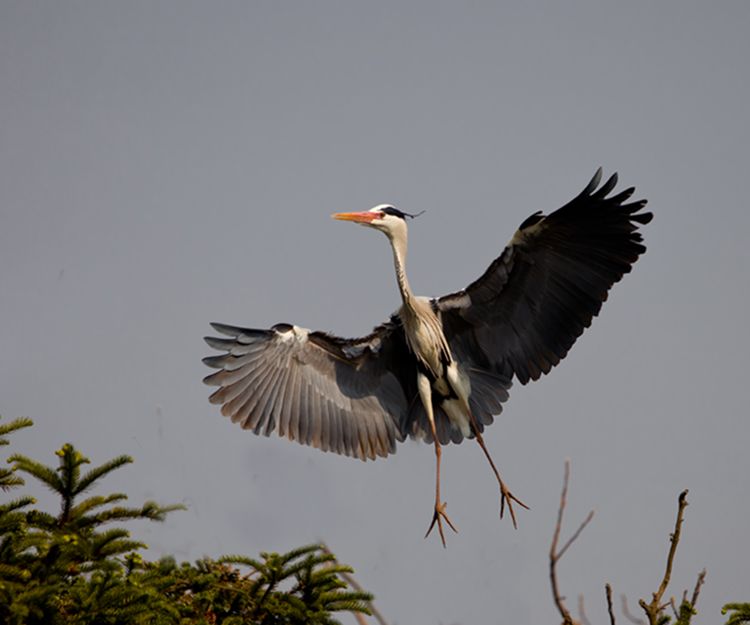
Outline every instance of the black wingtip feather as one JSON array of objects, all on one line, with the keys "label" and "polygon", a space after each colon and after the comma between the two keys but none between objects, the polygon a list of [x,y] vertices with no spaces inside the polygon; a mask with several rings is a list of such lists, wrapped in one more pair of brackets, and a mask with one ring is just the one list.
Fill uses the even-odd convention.
[{"label": "black wingtip feather", "polygon": [[632,186],[627,188],[615,195],[608,199],[609,201],[617,204],[622,204],[632,196],[635,191],[635,187]]},{"label": "black wingtip feather", "polygon": [[[645,212],[647,213],[634,214],[630,216],[631,221],[637,222],[642,225],[645,225],[651,222],[654,216],[652,212]],[[645,200],[644,203],[645,206]]]},{"label": "black wingtip feather", "polygon": [[605,199],[608,193],[612,191],[616,185],[618,180],[618,175],[615,171],[610,177],[592,196],[597,199]]},{"label": "black wingtip feather", "polygon": [[596,171],[594,175],[589,183],[580,195],[590,195],[598,186],[601,180],[603,172],[601,165]]}]

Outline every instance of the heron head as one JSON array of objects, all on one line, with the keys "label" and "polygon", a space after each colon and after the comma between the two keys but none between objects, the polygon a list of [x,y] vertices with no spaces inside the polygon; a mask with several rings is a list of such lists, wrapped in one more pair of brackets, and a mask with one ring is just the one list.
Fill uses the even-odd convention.
[{"label": "heron head", "polygon": [[414,218],[422,213],[414,215],[401,211],[391,205],[386,204],[382,204],[372,208],[367,211],[346,213],[336,213],[332,215],[333,219],[348,221],[352,221],[359,224],[377,229],[383,232],[390,237],[398,233],[406,231],[406,218]]}]

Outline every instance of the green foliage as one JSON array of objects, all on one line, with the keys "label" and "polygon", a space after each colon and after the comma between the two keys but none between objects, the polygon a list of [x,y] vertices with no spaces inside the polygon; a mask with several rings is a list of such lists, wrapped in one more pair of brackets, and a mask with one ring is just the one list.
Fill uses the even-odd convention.
[{"label": "green foliage", "polygon": [[[331,624],[337,622],[329,617],[329,612],[346,611],[369,613],[367,605],[372,598],[371,594],[350,590],[339,574],[354,572],[350,567],[338,564],[332,554],[328,553],[318,544],[299,548],[282,555],[262,552],[260,561],[240,556],[227,556],[220,559],[220,564],[245,565],[251,570],[248,579],[252,581],[246,592],[254,605],[252,617],[260,623],[277,623],[276,614],[288,614],[293,619],[289,622]],[[280,585],[288,581],[292,585],[284,592],[279,592]]]},{"label": "green foliage", "polygon": [[689,625],[693,616],[697,614],[695,607],[692,602],[684,598],[677,611],[677,617],[675,621],[675,625]]},{"label": "green foliage", "polygon": [[[308,545],[283,554],[261,552],[259,559],[236,555],[179,564],[169,556],[150,563],[140,553],[147,545],[131,537],[129,530],[115,524],[140,519],[163,521],[168,514],[184,507],[147,502],[139,507],[126,507],[127,496],[121,493],[102,495],[89,493],[104,477],[132,462],[129,456],[120,456],[86,471],[90,461],[69,442],[56,451],[57,467],[49,466],[17,453],[7,460],[13,466],[0,469],[0,491],[8,492],[25,484],[24,475],[57,495],[60,508],[55,513],[34,508],[36,501],[31,495],[0,502],[0,624],[19,625],[336,625],[335,613],[371,614],[371,595],[350,586],[345,575],[352,572],[321,545]],[[690,625],[705,570],[699,577],[691,600],[684,596],[672,619],[660,601],[662,590],[654,595],[654,608],[646,613],[655,625]],[[750,624],[750,603],[728,603],[721,612],[730,616],[725,625]],[[29,419],[18,419],[0,426],[0,446],[9,444],[7,435],[33,424]],[[685,502],[683,493],[667,569],[662,585],[666,589]]]},{"label": "green foliage", "polygon": [[[6,437],[6,435],[16,430],[27,427],[32,426],[32,421],[27,418],[19,418],[7,424],[0,424],[0,446],[8,445],[9,441]],[[24,484],[23,479],[15,475],[14,469],[0,468],[0,490],[6,491]]]},{"label": "green foliage", "polygon": [[[336,625],[332,613],[345,611],[369,614],[371,595],[350,588],[341,575],[352,570],[336,562],[335,557],[319,545],[305,546],[285,554],[263,553],[258,560],[240,556],[229,556],[178,565],[171,557],[148,563],[140,553],[147,545],[131,537],[129,530],[111,524],[138,519],[160,521],[183,506],[162,506],[150,501],[139,507],[125,507],[125,494],[93,495],[88,494],[106,475],[132,462],[132,458],[123,455],[85,471],[90,461],[70,443],[55,452],[58,458],[56,468],[19,454],[10,457],[11,468],[0,471],[0,488],[6,491],[24,485],[22,473],[56,494],[60,503],[56,514],[33,508],[36,499],[26,496],[0,504],[0,622],[12,625],[173,625],[255,624],[270,625]],[[0,445],[8,445],[7,434],[32,424],[29,419],[18,419],[0,427]]]},{"label": "green foliage", "polygon": [[746,623],[750,623],[750,603],[728,603],[722,607],[722,614],[730,613],[730,616],[725,625],[740,625]]}]

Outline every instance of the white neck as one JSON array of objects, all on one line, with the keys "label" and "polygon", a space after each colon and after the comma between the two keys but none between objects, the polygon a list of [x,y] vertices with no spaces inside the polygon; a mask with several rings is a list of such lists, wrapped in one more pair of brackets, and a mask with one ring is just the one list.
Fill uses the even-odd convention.
[{"label": "white neck", "polygon": [[390,233],[388,237],[392,247],[396,276],[400,292],[403,300],[406,305],[410,304],[414,296],[411,290],[406,274],[407,236],[406,227],[402,229],[396,230]]}]

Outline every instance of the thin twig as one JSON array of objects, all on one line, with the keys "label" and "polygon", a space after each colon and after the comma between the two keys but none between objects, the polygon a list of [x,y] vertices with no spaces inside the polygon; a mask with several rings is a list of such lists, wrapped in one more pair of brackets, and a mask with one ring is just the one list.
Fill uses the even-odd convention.
[{"label": "thin twig", "polygon": [[643,599],[639,600],[639,604],[647,615],[650,625],[656,625],[659,619],[659,615],[664,608],[668,603],[661,605],[662,597],[670,581],[674,559],[681,532],[681,528],[684,517],[684,511],[688,504],[687,499],[688,490],[684,490],[679,496],[678,501],[678,512],[674,531],[670,536],[670,545],[665,572],[658,589],[652,596],[652,601],[647,604]]},{"label": "thin twig", "polygon": [[578,599],[578,608],[580,623],[582,625],[591,625],[591,624],[585,613],[584,598],[583,594],[579,594]]},{"label": "thin twig", "polygon": [[[669,604],[672,608],[672,609],[675,619],[679,619],[679,612],[678,610],[673,596],[670,600]],[[683,593],[683,603],[686,599],[686,593],[687,592]]]},{"label": "thin twig", "polygon": [[365,617],[362,613],[358,612],[353,612],[354,616],[358,624],[359,625],[367,625],[367,622]]},{"label": "thin twig", "polygon": [[665,591],[668,586],[670,580],[673,563],[680,537],[682,524],[684,515],[684,510],[688,504],[686,497],[689,491],[685,490],[680,495],[678,499],[678,514],[675,526],[675,530],[670,539],[670,547],[664,576],[657,592],[654,594],[652,604],[654,606],[658,606]]},{"label": "thin twig", "polygon": [[[354,578],[351,574],[344,572],[337,573],[357,592],[364,592],[362,587]],[[379,625],[387,625],[387,623],[380,612],[375,607],[371,601],[366,602],[372,614]],[[355,617],[360,625],[367,625],[364,615],[358,613],[354,613]],[[324,542],[320,544],[324,553],[335,556]]]},{"label": "thin twig", "polygon": [[605,592],[607,601],[608,611],[609,616],[611,625],[616,625],[614,612],[613,610],[612,593],[612,589],[609,583],[605,583]]},{"label": "thin twig", "polygon": [[561,530],[564,511],[566,506],[570,472],[570,461],[566,459],[565,464],[563,487],[561,492],[560,503],[558,510],[557,520],[549,553],[550,571],[550,579],[554,602],[563,619],[564,625],[577,625],[564,603],[564,598],[559,591],[556,568],[557,563],[571,545],[578,537],[583,530],[593,517],[594,511],[591,511],[572,536],[564,545],[561,550],[557,549]]},{"label": "thin twig", "polygon": [[558,561],[564,554],[570,546],[578,537],[583,530],[589,523],[592,519],[594,515],[594,510],[591,510],[585,519],[580,525],[576,531],[557,554]]},{"label": "thin twig", "polygon": [[635,625],[646,625],[645,621],[635,616],[630,612],[628,607],[626,595],[622,594],[621,597],[622,607],[622,611],[627,620],[628,620]]},{"label": "thin twig", "polygon": [[695,608],[701,588],[705,580],[706,574],[706,569],[703,569],[699,574],[693,593],[692,597],[691,602],[692,607]]}]

